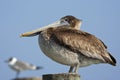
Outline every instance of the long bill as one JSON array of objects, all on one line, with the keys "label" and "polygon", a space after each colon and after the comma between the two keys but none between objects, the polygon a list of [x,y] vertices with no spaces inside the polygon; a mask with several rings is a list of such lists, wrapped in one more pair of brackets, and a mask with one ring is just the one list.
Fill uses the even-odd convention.
[{"label": "long bill", "polygon": [[39,34],[40,34],[40,32],[45,30],[49,28],[61,26],[66,24],[65,23],[61,23],[61,20],[57,21],[53,23],[48,25],[49,26],[42,27],[38,29],[28,32],[26,32],[20,35],[22,37],[28,37],[35,36]]}]

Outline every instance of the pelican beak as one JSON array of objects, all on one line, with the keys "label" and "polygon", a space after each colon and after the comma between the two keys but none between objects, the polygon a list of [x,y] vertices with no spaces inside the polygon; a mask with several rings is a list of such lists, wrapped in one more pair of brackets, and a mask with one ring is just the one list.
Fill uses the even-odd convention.
[{"label": "pelican beak", "polygon": [[49,28],[56,27],[64,25],[65,25],[67,24],[60,20],[58,21],[57,21],[53,23],[48,25],[49,26],[42,27],[38,29],[28,32],[26,32],[20,35],[22,37],[29,37],[38,35],[43,31]]}]

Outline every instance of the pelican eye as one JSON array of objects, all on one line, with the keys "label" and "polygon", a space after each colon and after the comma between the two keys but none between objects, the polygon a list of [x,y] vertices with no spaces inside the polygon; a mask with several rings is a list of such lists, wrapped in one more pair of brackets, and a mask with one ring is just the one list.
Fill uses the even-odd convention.
[{"label": "pelican eye", "polygon": [[69,19],[67,18],[65,18],[65,21],[69,22]]},{"label": "pelican eye", "polygon": [[65,25],[69,25],[69,21],[71,21],[67,18],[64,18],[63,20],[62,18],[60,23]]}]

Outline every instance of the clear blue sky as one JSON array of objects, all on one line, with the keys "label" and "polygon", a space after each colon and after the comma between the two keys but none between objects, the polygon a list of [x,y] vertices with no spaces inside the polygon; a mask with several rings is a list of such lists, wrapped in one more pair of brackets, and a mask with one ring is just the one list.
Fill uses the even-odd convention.
[{"label": "clear blue sky", "polygon": [[67,72],[69,68],[68,66],[62,65],[55,62],[50,59],[43,54],[40,50],[38,44],[38,36],[34,37],[24,38],[20,38],[20,34],[27,31],[30,31],[53,22],[66,15],[72,15],[83,20],[83,25],[82,23],[81,29],[85,31],[93,34],[102,40],[108,47],[109,52],[116,58],[117,62],[117,66],[115,67],[112,66],[107,64],[91,65],[91,66],[79,69],[79,74],[81,75],[81,79],[84,80],[116,80],[120,79],[120,62],[119,64],[120,58],[120,52],[119,54],[120,46],[119,47],[120,43],[119,44],[120,38],[120,0],[0,0],[0,78],[3,80],[9,80],[15,77],[15,72],[10,69],[4,61],[10,57],[16,57],[24,61],[35,64],[36,65],[42,66],[45,68],[44,69],[37,71],[31,71],[21,72],[20,77],[40,76],[43,74],[58,73]]}]

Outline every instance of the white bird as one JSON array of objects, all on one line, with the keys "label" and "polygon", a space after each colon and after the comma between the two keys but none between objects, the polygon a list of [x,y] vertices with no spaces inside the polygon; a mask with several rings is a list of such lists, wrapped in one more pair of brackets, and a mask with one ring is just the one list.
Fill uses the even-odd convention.
[{"label": "white bird", "polygon": [[20,60],[16,59],[18,58],[12,57],[5,61],[6,62],[7,62],[11,69],[12,69],[17,72],[16,75],[16,79],[18,77],[20,72],[22,71],[29,70],[37,70],[43,68],[41,67],[35,66],[26,62],[24,62]]},{"label": "white bird", "polygon": [[107,46],[99,39],[93,35],[89,33],[85,32],[81,30],[79,30],[82,21],[73,16],[66,16],[64,17],[63,17],[58,21],[54,23],[44,27],[40,28],[39,29],[28,32],[21,34],[22,37],[26,37],[39,35],[39,45],[44,54],[53,60],[59,63],[70,66],[69,72],[73,72],[74,67],[75,68],[74,72],[77,73],[78,73],[78,69],[79,67],[83,67],[91,65],[91,64],[106,63],[110,64],[114,66],[116,65],[116,61],[114,57],[107,51]]}]

